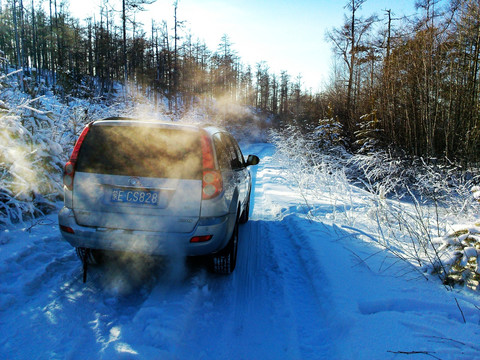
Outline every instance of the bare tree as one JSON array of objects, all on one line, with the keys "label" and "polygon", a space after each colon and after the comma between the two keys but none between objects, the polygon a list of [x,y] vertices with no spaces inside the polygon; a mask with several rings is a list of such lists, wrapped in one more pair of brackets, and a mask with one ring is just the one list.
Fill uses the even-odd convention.
[{"label": "bare tree", "polygon": [[[16,0],[14,0],[13,3],[13,19],[14,25],[16,50],[17,64],[17,69],[19,70],[23,68],[23,59],[21,56],[21,47],[20,43],[18,27],[17,10],[17,4]],[[18,73],[18,79],[22,90],[24,90],[23,77],[22,71],[21,71],[19,72]]]},{"label": "bare tree", "polygon": [[124,73],[124,78],[125,94],[127,94],[128,86],[128,68],[127,45],[127,19],[131,14],[136,12],[145,10],[143,6],[152,4],[157,0],[122,0],[122,22],[123,44],[123,51]]},{"label": "bare tree", "polygon": [[327,32],[327,38],[333,43],[335,53],[340,56],[343,60],[347,70],[346,112],[348,112],[347,131],[352,132],[357,117],[354,99],[355,73],[358,62],[359,53],[365,50],[365,46],[363,42],[373,24],[376,20],[376,16],[371,16],[366,19],[357,16],[357,12],[367,0],[349,0],[345,7],[350,13],[349,17],[345,17],[345,21],[343,26]]}]

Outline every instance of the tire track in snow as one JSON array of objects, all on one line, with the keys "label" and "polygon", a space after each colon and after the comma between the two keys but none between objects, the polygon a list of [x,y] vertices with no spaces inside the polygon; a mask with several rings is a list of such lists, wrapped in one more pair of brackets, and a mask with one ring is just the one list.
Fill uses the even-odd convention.
[{"label": "tire track in snow", "polygon": [[[111,274],[112,264],[90,267],[86,285],[82,281],[82,267],[72,248],[58,236],[44,237],[34,241],[28,247],[6,259],[0,269],[1,282],[0,289],[0,333],[7,334],[0,339],[0,358],[32,358],[41,359],[64,358],[99,358],[101,353],[115,340],[118,329],[132,318],[145,300],[155,281],[155,276],[148,275],[136,281],[127,293],[120,293],[107,282],[116,278]],[[119,273],[117,279],[127,279],[126,275]]]},{"label": "tire track in snow", "polygon": [[331,359],[335,357],[330,346],[325,308],[329,305],[325,290],[314,286],[309,271],[314,270],[305,265],[305,261],[314,260],[308,258],[308,249],[301,255],[302,250],[296,239],[294,224],[284,223],[271,216],[272,212],[269,206],[269,183],[276,174],[269,163],[269,159],[264,157],[254,177],[254,185],[251,220],[247,224],[240,227],[237,267],[232,276],[221,276],[206,274],[203,285],[199,284],[190,303],[179,301],[183,307],[188,309],[188,316],[184,314],[178,321],[182,324],[174,332],[179,339],[173,353],[181,359],[261,359]]},{"label": "tire track in snow", "polygon": [[211,276],[207,279],[209,291],[204,295],[208,306],[198,308],[196,317],[203,324],[188,332],[188,339],[196,339],[203,333],[211,334],[212,339],[208,341],[200,341],[193,347],[203,355],[198,358],[271,359],[335,359],[329,340],[326,309],[328,305],[328,297],[324,289],[315,287],[310,271],[315,270],[319,275],[320,265],[313,269],[305,265],[306,261],[316,261],[306,249],[302,249],[298,242],[298,235],[302,232],[289,221],[282,222],[273,217],[269,192],[269,183],[279,175],[269,161],[272,152],[270,147],[263,149],[264,156],[261,165],[255,170],[251,220],[245,225],[240,227],[240,236],[237,266],[232,278]]},{"label": "tire track in snow", "polygon": [[304,229],[297,226],[293,220],[298,218],[293,215],[282,219],[271,215],[272,196],[279,196],[274,192],[270,195],[269,182],[270,176],[264,176],[272,166],[268,163],[263,165],[257,180],[257,187],[262,189],[256,202],[255,217],[261,218],[267,216],[264,222],[265,227],[264,232],[266,236],[261,240],[269,243],[278,268],[278,282],[283,288],[284,313],[290,315],[291,328],[295,333],[290,335],[295,337],[295,341],[289,340],[297,346],[295,358],[316,359],[330,359],[335,358],[331,344],[328,325],[329,321],[328,309],[329,297],[325,288],[317,286],[318,282],[313,278],[322,276],[321,267],[313,256],[304,237]]},{"label": "tire track in snow", "polygon": [[285,296],[279,267],[273,251],[268,232],[270,228],[261,220],[253,220],[246,226],[242,246],[239,250],[239,272],[235,274],[234,281],[235,296],[233,305],[234,309],[232,334],[236,340],[236,354],[241,355],[242,360],[254,357],[266,359],[295,359],[300,357],[297,340],[293,335],[291,326],[292,312],[285,305],[284,300]]},{"label": "tire track in snow", "polygon": [[[125,329],[123,340],[132,345],[133,349],[139,352],[141,358],[160,358],[164,359],[177,358],[183,359],[192,358],[201,359],[200,352],[192,351],[195,347],[195,341],[203,339],[206,335],[210,336],[211,332],[208,328],[196,333],[192,331],[199,328],[202,319],[205,314],[206,298],[206,271],[194,265],[185,267],[181,264],[178,264],[183,270],[175,274],[167,272],[162,274],[145,301]],[[138,342],[138,333],[142,334],[142,342]],[[187,348],[188,352],[183,353]]]},{"label": "tire track in snow", "polygon": [[50,284],[64,278],[58,275],[72,276],[68,271],[74,260],[74,255],[70,247],[65,245],[58,235],[53,237],[43,237],[42,239],[36,240],[26,248],[10,257],[6,259],[0,268],[0,278],[2,279],[0,287],[0,311],[10,308],[18,303],[21,307],[26,303],[44,287],[46,283]]},{"label": "tire track in snow", "polygon": [[[303,358],[295,326],[295,315],[286,299],[284,281],[274,254],[269,233],[270,229],[264,219],[262,175],[256,177],[252,170],[254,182],[252,192],[251,220],[247,224],[240,226],[237,268],[231,276],[220,276],[204,272],[201,281],[197,281],[196,288],[185,294],[185,300],[180,299],[178,308],[173,311],[178,321],[176,327],[169,326],[168,321],[163,331],[178,339],[173,347],[163,343],[163,349],[169,349],[170,354],[182,359],[294,359]],[[163,293],[160,302],[170,303],[173,296]],[[264,148],[263,153],[272,153],[270,148]]]},{"label": "tire track in snow", "polygon": [[251,220],[243,227],[239,247],[237,267],[233,283],[236,294],[233,303],[234,312],[231,331],[234,339],[234,355],[241,359],[261,358],[266,359],[297,359],[301,357],[298,340],[294,333],[292,325],[293,312],[285,303],[284,285],[277,259],[274,254],[269,224],[265,219],[265,194],[264,181],[270,178],[264,174],[265,165],[273,153],[273,148],[269,146],[264,146],[260,149],[261,165],[253,168],[252,175],[253,179]]},{"label": "tire track in snow", "polygon": [[[301,358],[310,359],[331,359],[336,357],[331,355],[333,351],[331,347],[329,323],[328,306],[329,301],[327,291],[322,291],[315,287],[307,266],[301,253],[307,251],[291,240],[299,234],[294,232],[285,224],[279,224],[271,225],[271,232],[275,234],[274,244],[274,251],[279,263],[285,291],[285,299],[286,305],[293,314],[293,325],[295,329]],[[322,276],[321,272],[316,275]]]}]

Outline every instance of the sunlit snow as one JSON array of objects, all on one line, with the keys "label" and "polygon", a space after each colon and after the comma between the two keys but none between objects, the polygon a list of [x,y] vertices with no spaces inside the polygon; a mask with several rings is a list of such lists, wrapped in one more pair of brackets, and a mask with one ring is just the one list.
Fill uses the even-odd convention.
[{"label": "sunlit snow", "polygon": [[[82,269],[73,249],[60,237],[55,214],[0,232],[0,358],[12,359],[350,359],[474,359],[480,356],[480,313],[477,294],[464,288],[447,291],[436,277],[425,273],[374,244],[368,237],[376,228],[375,219],[360,215],[365,207],[367,194],[359,188],[348,194],[342,186],[331,186],[322,194],[306,191],[286,177],[288,164],[276,155],[273,145],[260,143],[244,146],[244,153],[259,154],[262,163],[251,170],[253,181],[250,221],[241,226],[237,268],[232,276],[221,276],[208,273],[201,262],[182,259],[160,259],[142,264],[141,272],[136,261],[108,261],[105,265],[90,268],[87,284],[82,284]],[[342,214],[350,219],[350,225],[342,227],[333,220]]]}]

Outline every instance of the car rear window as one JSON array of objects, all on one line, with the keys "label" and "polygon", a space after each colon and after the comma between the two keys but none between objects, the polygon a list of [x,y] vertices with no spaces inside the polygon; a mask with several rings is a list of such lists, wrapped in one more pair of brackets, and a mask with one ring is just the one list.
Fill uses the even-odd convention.
[{"label": "car rear window", "polygon": [[193,130],[175,129],[169,129],[150,126],[124,126],[98,125],[92,127],[85,138],[79,153],[76,170],[80,172],[145,177],[191,179],[201,179],[202,159],[199,133]]}]

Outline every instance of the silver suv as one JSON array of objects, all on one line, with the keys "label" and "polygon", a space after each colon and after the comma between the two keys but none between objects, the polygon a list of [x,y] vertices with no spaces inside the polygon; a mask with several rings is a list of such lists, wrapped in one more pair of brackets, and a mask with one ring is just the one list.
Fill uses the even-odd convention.
[{"label": "silver suv", "polygon": [[83,130],[65,167],[64,174],[64,206],[59,213],[59,225],[62,236],[74,247],[83,263],[85,280],[87,263],[96,262],[104,250],[114,250],[157,255],[179,254],[188,256],[207,255],[213,272],[228,274],[235,270],[239,224],[248,221],[251,186],[251,176],[247,167],[258,164],[260,158],[250,154],[246,162],[235,139],[226,131],[215,127],[141,121],[131,119],[113,118],[90,123]]}]

